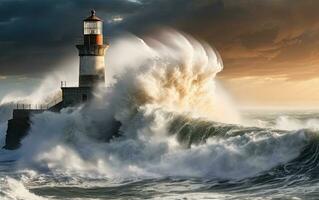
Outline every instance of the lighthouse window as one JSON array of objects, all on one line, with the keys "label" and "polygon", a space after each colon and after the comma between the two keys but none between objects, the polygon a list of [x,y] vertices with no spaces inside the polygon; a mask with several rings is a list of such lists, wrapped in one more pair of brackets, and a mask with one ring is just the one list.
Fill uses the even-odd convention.
[{"label": "lighthouse window", "polygon": [[100,21],[85,21],[84,24],[84,33],[85,35],[94,34],[102,34],[102,22]]}]

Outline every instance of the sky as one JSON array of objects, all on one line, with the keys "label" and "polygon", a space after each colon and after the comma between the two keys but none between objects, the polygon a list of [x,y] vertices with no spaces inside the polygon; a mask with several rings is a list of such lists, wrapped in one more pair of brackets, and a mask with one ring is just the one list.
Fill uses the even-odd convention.
[{"label": "sky", "polygon": [[109,38],[115,37],[122,32],[131,32],[137,35],[142,36],[157,27],[162,26],[175,28],[207,42],[218,50],[224,62],[224,69],[217,77],[223,87],[236,102],[244,106],[319,106],[319,0],[313,0],[67,0],[0,0],[0,100],[8,91],[19,90],[30,92],[37,83],[49,73],[73,60],[78,60],[77,53],[74,45],[81,37],[81,20],[89,15],[89,11],[93,8],[97,11],[99,17],[104,20],[104,34]]}]

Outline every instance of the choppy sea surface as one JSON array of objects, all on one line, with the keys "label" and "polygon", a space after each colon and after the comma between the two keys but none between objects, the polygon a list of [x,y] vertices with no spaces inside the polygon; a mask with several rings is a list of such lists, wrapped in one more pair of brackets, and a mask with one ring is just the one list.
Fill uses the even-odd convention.
[{"label": "choppy sea surface", "polygon": [[[128,138],[115,140],[107,144],[96,141],[83,143],[71,141],[64,143],[55,143],[54,146],[35,150],[22,148],[14,151],[0,150],[0,193],[1,199],[319,199],[319,143],[318,132],[319,112],[311,111],[256,111],[245,112],[246,125],[231,125],[179,117],[174,118],[169,128],[171,135],[166,138],[150,138],[146,139]],[[173,139],[184,145],[171,144]],[[2,138],[5,130],[5,122],[1,130]],[[153,139],[162,141],[149,141]],[[76,145],[86,145],[81,147]]]},{"label": "choppy sea surface", "polygon": [[[149,37],[145,40],[130,35],[113,42],[108,52],[114,62],[110,65],[106,74],[115,80],[107,83],[107,87],[96,88],[93,100],[74,108],[64,108],[59,113],[45,112],[32,116],[29,134],[21,142],[21,148],[13,151],[0,149],[0,199],[10,200],[67,199],[252,199],[319,199],[319,148],[318,128],[319,113],[313,110],[293,112],[260,110],[241,113],[237,111],[236,106],[215,78],[216,74],[223,69],[223,63],[219,54],[206,43],[200,42],[188,35],[174,31],[168,31],[156,37]],[[36,91],[22,98],[9,94],[0,100],[0,144],[4,145],[7,120],[11,118],[13,108],[11,104],[25,102],[29,104],[46,102],[46,95],[52,91],[51,85],[46,80]],[[121,124],[114,137],[114,119]]]}]

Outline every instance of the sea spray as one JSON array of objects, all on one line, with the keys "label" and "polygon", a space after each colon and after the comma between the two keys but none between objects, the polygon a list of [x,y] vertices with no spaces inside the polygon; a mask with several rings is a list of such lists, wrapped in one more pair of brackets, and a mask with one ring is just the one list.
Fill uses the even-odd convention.
[{"label": "sea spray", "polygon": [[[202,44],[190,37],[176,32],[166,32],[162,37],[143,40],[130,37],[127,41],[127,45],[138,47],[136,58],[130,47],[128,54],[123,47],[124,60],[118,63],[120,69],[106,90],[100,88],[96,92],[96,97],[91,103],[74,108],[65,108],[59,113],[46,112],[32,116],[32,124],[29,134],[22,142],[18,164],[19,168],[35,171],[38,177],[44,175],[43,179],[54,177],[57,182],[63,182],[67,185],[70,179],[82,181],[83,180],[131,180],[169,177],[196,178],[214,180],[239,180],[260,175],[279,166],[283,166],[290,161],[301,156],[302,151],[308,144],[312,134],[304,130],[294,131],[281,131],[265,128],[249,128],[234,124],[239,123],[239,118],[237,113],[230,102],[216,91],[215,77],[218,72],[222,70],[222,63],[217,53],[206,44]],[[120,122],[121,126],[118,131],[119,137],[112,137],[107,141],[105,140],[114,134],[112,127],[115,121]],[[125,37],[120,46],[125,47]]]},{"label": "sea spray", "polygon": [[0,148],[4,146],[5,145],[5,141],[7,126],[7,121],[12,117],[13,105],[9,103],[4,103],[6,104],[0,104]]},{"label": "sea spray", "polygon": [[[274,167],[287,162],[297,157],[308,141],[308,136],[304,131],[290,132],[252,128],[245,128],[238,126],[214,123],[210,123],[211,129],[204,125],[197,126],[198,122],[191,120],[182,123],[172,123],[180,117],[158,110],[144,112],[140,110],[123,130],[123,135],[107,143],[95,139],[87,134],[89,130],[94,131],[89,124],[83,123],[82,115],[65,113],[59,114],[53,114],[45,113],[34,118],[34,124],[30,134],[23,142],[22,150],[24,154],[20,165],[26,167],[30,166],[34,169],[67,176],[75,176],[93,178],[131,178],[135,177],[144,178],[172,176],[195,177],[212,177],[224,179],[235,179],[253,176],[263,171],[269,170]],[[204,130],[209,134],[202,140],[196,139],[198,132]],[[175,132],[169,132],[169,125]],[[49,129],[40,128],[44,126]],[[185,129],[186,124],[189,128]],[[185,142],[189,145],[184,146]]]},{"label": "sea spray", "polygon": [[[25,91],[21,91],[17,88],[6,94],[2,97],[0,97],[0,108],[10,103],[12,107],[16,108],[17,104],[25,104],[25,106],[32,106],[32,108],[36,108],[35,106],[46,106],[50,103],[54,103],[54,100],[58,100],[61,95],[60,87],[61,81],[67,81],[67,86],[75,86],[76,84],[77,76],[74,75],[79,73],[78,72],[77,62],[72,62],[68,60],[56,66],[55,70],[50,71],[48,74],[44,74],[44,77],[42,81],[33,81],[39,86],[34,86],[35,88],[33,92],[27,93]],[[17,79],[24,79],[25,77],[17,77]],[[29,79],[26,77],[26,81]]]}]

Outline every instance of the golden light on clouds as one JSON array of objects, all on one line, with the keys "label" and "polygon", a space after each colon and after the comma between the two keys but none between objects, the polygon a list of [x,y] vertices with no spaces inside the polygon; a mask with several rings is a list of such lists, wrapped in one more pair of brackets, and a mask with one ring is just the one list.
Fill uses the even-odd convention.
[{"label": "golden light on clouds", "polygon": [[268,77],[258,77],[253,77],[235,78],[223,80],[222,81],[225,85],[234,98],[237,103],[243,106],[272,106],[289,107],[293,106],[302,107],[314,107],[319,105],[319,77],[314,79],[306,80],[289,81],[287,78],[276,77],[272,78]]}]

